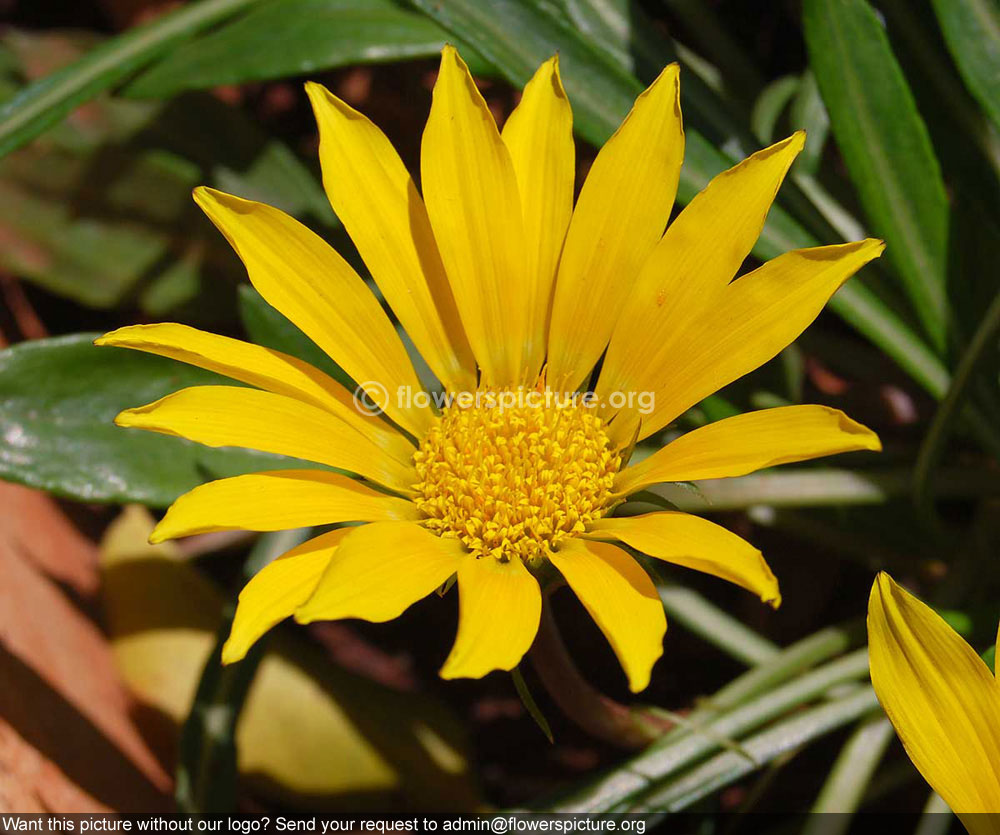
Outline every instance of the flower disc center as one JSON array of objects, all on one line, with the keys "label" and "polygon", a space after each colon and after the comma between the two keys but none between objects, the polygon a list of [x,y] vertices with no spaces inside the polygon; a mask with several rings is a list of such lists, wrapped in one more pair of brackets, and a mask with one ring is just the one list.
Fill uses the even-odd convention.
[{"label": "flower disc center", "polygon": [[620,454],[614,451],[597,410],[569,398],[539,397],[540,405],[525,405],[524,392],[479,392],[471,405],[453,402],[436,421],[413,458],[419,476],[416,503],[427,518],[426,526],[439,535],[459,538],[477,556],[491,555],[502,561],[518,557],[530,564],[538,564],[563,537],[584,531],[585,525],[606,513],[614,477],[620,465]]}]

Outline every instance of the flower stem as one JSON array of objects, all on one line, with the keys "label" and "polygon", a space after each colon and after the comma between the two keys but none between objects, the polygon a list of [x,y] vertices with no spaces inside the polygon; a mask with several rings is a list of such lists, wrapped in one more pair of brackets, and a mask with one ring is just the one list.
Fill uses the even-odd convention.
[{"label": "flower stem", "polygon": [[634,750],[643,748],[672,726],[658,716],[638,711],[604,696],[583,678],[568,653],[551,612],[548,595],[544,595],[538,633],[529,655],[538,677],[557,705],[569,719],[593,736],[618,747]]}]

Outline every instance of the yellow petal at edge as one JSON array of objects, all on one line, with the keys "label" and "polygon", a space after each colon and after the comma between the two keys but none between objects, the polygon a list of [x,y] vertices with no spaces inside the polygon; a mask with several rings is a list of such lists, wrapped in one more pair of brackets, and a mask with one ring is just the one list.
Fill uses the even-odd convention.
[{"label": "yellow petal at edge", "polygon": [[759,550],[729,530],[706,519],[681,512],[664,511],[637,516],[606,518],[590,523],[588,537],[614,538],[649,556],[715,576],[740,586],[759,596],[763,602],[777,608],[781,601],[778,583]]},{"label": "yellow petal at edge", "polygon": [[645,263],[625,303],[610,340],[597,391],[601,397],[611,393],[654,390],[660,380],[653,373],[663,373],[665,361],[682,362],[686,352],[684,324],[715,304],[750,252],[758,238],[771,205],[790,166],[804,145],[805,133],[801,132],[758,152],[713,178],[673,221]]},{"label": "yellow petal at edge", "polygon": [[533,642],[539,626],[542,601],[538,583],[520,559],[514,558],[505,563],[489,556],[478,559],[471,558],[464,561],[458,571],[460,603],[459,626],[456,641],[440,672],[442,678],[479,678],[494,670],[510,670],[518,664]]},{"label": "yellow petal at edge", "polygon": [[307,460],[356,473],[399,492],[410,493],[417,478],[413,467],[392,457],[348,425],[328,412],[284,396],[254,389],[223,386],[201,386],[184,389],[145,406],[123,411],[114,420],[119,426],[139,428],[184,438],[212,447],[237,446]]},{"label": "yellow petal at edge", "polygon": [[654,483],[674,481],[692,481],[745,475],[762,468],[857,450],[881,451],[881,444],[877,435],[839,410],[819,405],[795,405],[750,412],[721,420],[686,433],[639,463],[620,472],[615,481],[615,492],[627,494]]},{"label": "yellow petal at edge", "polygon": [[495,121],[461,58],[453,47],[446,45],[442,52],[440,69],[422,142],[421,155],[422,188],[426,207],[464,328],[487,385],[501,387],[527,382],[523,352],[526,343],[530,286],[527,279],[523,221],[517,182],[510,156],[498,133]]},{"label": "yellow petal at edge", "polygon": [[396,395],[401,386],[413,392],[423,391],[406,350],[384,310],[360,277],[325,241],[299,222],[275,208],[201,186],[194,191],[195,201],[229,241],[245,264],[251,282],[265,300],[295,324],[320,347],[383,408],[387,415],[416,437],[422,438],[432,419],[431,409],[414,406],[415,398],[403,399]]},{"label": "yellow petal at edge", "polygon": [[626,674],[632,692],[639,692],[648,686],[653,665],[662,654],[666,620],[661,601],[651,580],[634,559],[618,547],[604,542],[569,539],[550,557],[610,643]]},{"label": "yellow petal at edge", "polygon": [[522,98],[504,125],[501,136],[510,153],[519,188],[524,224],[527,273],[530,295],[524,302],[529,308],[528,342],[525,354],[528,382],[540,371],[546,350],[548,319],[557,266],[572,213],[575,175],[575,148],[572,133],[572,111],[560,78],[557,54],[542,65],[525,87]]},{"label": "yellow petal at edge", "polygon": [[413,603],[431,593],[456,572],[464,560],[471,558],[457,539],[439,537],[410,522],[375,522],[353,529],[351,535],[344,540],[312,595],[294,614],[299,623],[347,618],[358,618],[373,622],[383,622],[397,617]]},{"label": "yellow petal at edge", "polygon": [[95,345],[128,348],[166,357],[215,372],[274,393],[289,396],[331,411],[395,457],[406,462],[412,454],[412,445],[381,418],[360,412],[352,395],[338,382],[312,366],[292,356],[254,344],[202,331],[181,324],[163,323],[122,327],[95,340]]},{"label": "yellow petal at edge", "polygon": [[557,391],[573,391],[586,378],[604,350],[627,297],[646,259],[665,230],[674,200],[684,152],[684,139],[680,106],[678,65],[670,64],[636,100],[633,109],[596,157],[581,191],[567,233],[553,297],[547,363],[549,384]]},{"label": "yellow petal at edge", "polygon": [[229,664],[242,660],[254,643],[276,624],[288,617],[311,595],[337,547],[351,528],[343,528],[319,536],[299,545],[267,565],[254,576],[241,591],[230,634],[222,649],[222,664]]},{"label": "yellow petal at edge", "polygon": [[995,820],[975,813],[1000,813],[1000,687],[990,670],[968,644],[929,607],[901,588],[886,573],[880,573],[872,587],[868,613],[869,650],[873,688],[915,766],[974,834],[996,831]]},{"label": "yellow petal at edge", "polygon": [[860,242],[798,250],[781,255],[728,285],[714,305],[679,325],[683,330],[678,343],[685,349],[652,365],[646,379],[656,382],[649,390],[656,394],[653,411],[644,417],[640,438],[647,437],[667,425],[688,408],[772,358],[799,336],[817,316],[834,292],[862,266],[880,255],[885,246],[880,240],[867,239]]},{"label": "yellow petal at edge", "polygon": [[150,542],[155,544],[169,539],[201,533],[229,530],[274,531],[354,521],[363,522],[400,520],[415,521],[421,517],[415,505],[409,501],[377,492],[346,476],[320,470],[279,470],[244,475],[213,481],[197,487],[177,499],[151,534]]},{"label": "yellow petal at edge", "polygon": [[423,202],[412,179],[392,145],[377,126],[319,84],[310,82],[305,85],[320,129],[320,156],[324,186],[332,205],[391,308],[436,376],[448,389],[458,391],[475,390],[477,372]]}]

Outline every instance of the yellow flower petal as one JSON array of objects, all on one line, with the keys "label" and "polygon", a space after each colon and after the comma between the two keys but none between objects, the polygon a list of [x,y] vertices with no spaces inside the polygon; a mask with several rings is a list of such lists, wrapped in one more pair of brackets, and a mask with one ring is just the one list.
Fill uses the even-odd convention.
[{"label": "yellow flower petal", "polygon": [[655,392],[655,403],[652,413],[644,416],[640,439],[663,428],[689,407],[774,357],[800,334],[813,321],[836,290],[862,266],[880,255],[885,246],[880,240],[868,239],[858,242],[793,251],[780,256],[728,285],[715,304],[677,325],[682,332],[676,345],[684,347],[673,353],[659,356],[651,365],[639,390]]},{"label": "yellow flower petal", "polygon": [[299,623],[347,618],[358,618],[373,622],[384,622],[397,617],[413,603],[431,593],[456,572],[464,560],[471,559],[456,539],[441,538],[410,522],[375,522],[354,529],[341,545],[312,595],[294,614]]},{"label": "yellow flower petal", "polygon": [[430,220],[467,335],[487,384],[504,387],[526,382],[523,352],[527,334],[527,309],[523,300],[529,298],[523,222],[516,178],[510,156],[501,139],[492,116],[461,58],[452,46],[445,46],[422,143],[421,164],[423,194]]},{"label": "yellow flower petal", "polygon": [[195,488],[177,499],[151,534],[150,542],[155,544],[173,538],[208,532],[230,530],[273,531],[353,521],[419,520],[420,515],[414,503],[375,491],[346,476],[318,470],[278,470],[238,476],[210,482]]},{"label": "yellow flower petal", "polygon": [[180,324],[165,323],[124,327],[96,339],[95,345],[129,348],[163,356],[215,372],[274,393],[292,397],[328,410],[383,448],[394,450],[397,456],[408,456],[412,447],[390,426],[379,418],[359,411],[352,395],[339,383],[307,363],[286,354],[250,343],[202,331]]},{"label": "yellow flower petal", "polygon": [[294,548],[261,569],[241,591],[230,634],[222,649],[222,664],[229,664],[242,660],[254,643],[275,625],[291,615],[314,591],[333,554],[345,536],[353,528],[344,528],[318,536]]},{"label": "yellow flower petal", "polygon": [[1000,813],[1000,685],[974,650],[931,609],[899,586],[886,574],[881,572],[872,587],[868,615],[869,648],[872,684],[881,703],[917,769],[974,833],[996,832],[995,820],[975,813]]},{"label": "yellow flower petal", "polygon": [[242,199],[201,186],[193,192],[197,203],[233,246],[246,266],[251,283],[271,305],[281,312],[337,362],[351,378],[364,387],[376,404],[383,405],[387,415],[416,437],[422,437],[433,418],[429,408],[417,408],[412,401],[396,397],[399,387],[408,387],[414,392],[422,390],[406,350],[381,305],[355,271],[321,238],[285,213],[264,204]]},{"label": "yellow flower petal", "polygon": [[632,692],[639,692],[647,687],[653,665],[662,654],[666,622],[661,602],[652,581],[633,558],[616,546],[604,542],[569,539],[551,557],[552,562],[562,574],[610,643],[626,674]]},{"label": "yellow flower petal", "polygon": [[223,386],[201,386],[184,389],[145,406],[123,411],[114,419],[118,426],[139,428],[184,438],[212,447],[229,446],[243,447],[312,461],[356,473],[399,492],[410,493],[417,476],[407,458],[394,457],[393,452],[380,447],[328,412],[284,396],[254,389]]},{"label": "yellow flower petal", "polygon": [[629,115],[599,153],[588,174],[572,216],[559,267],[553,301],[548,350],[548,380],[555,390],[573,390],[586,378],[606,346],[630,290],[646,258],[664,232],[675,197],[684,150],[677,64],[671,64],[637,99]]},{"label": "yellow flower petal", "polygon": [[647,555],[712,575],[736,584],[758,595],[762,601],[777,609],[781,601],[778,583],[760,552],[740,537],[723,527],[702,518],[681,512],[665,511],[637,516],[599,519],[590,525],[590,536],[617,539]]},{"label": "yellow flower petal", "polygon": [[533,642],[539,625],[542,601],[538,583],[520,559],[514,558],[504,564],[489,556],[465,560],[458,571],[460,602],[459,628],[455,644],[440,672],[443,679],[479,678],[494,670],[510,670],[518,664]]},{"label": "yellow flower petal", "polygon": [[392,145],[376,125],[320,85],[310,82],[305,85],[319,126],[323,183],[333,208],[346,229],[391,308],[436,376],[451,390],[474,390],[476,385],[475,363],[465,335],[423,202],[410,175]]},{"label": "yellow flower petal", "polygon": [[510,153],[519,188],[524,224],[524,244],[527,254],[527,280],[531,291],[523,301],[529,307],[528,344],[525,353],[528,380],[537,375],[545,355],[550,304],[559,258],[572,213],[575,176],[575,148],[572,133],[572,112],[559,75],[558,54],[542,65],[524,89],[522,99],[503,125],[502,138]]},{"label": "yellow flower petal", "polygon": [[818,405],[797,405],[744,413],[688,432],[639,463],[620,472],[616,478],[615,491],[627,494],[651,484],[672,481],[693,481],[745,475],[762,468],[857,450],[881,451],[881,444],[876,434],[838,410]]},{"label": "yellow flower petal", "polygon": [[686,355],[686,323],[713,308],[758,238],[771,205],[790,165],[803,147],[805,135],[802,131],[753,155],[736,166],[716,176],[673,221],[644,264],[612,333],[597,394],[651,390],[664,383],[663,367],[666,362],[684,363]]}]

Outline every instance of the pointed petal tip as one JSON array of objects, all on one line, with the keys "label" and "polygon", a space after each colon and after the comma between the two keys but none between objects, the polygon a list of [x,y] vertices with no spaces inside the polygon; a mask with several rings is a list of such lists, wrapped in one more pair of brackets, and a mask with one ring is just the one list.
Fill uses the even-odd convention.
[{"label": "pointed petal tip", "polygon": [[634,669],[626,672],[630,692],[637,694],[642,692],[649,686],[651,679],[652,671],[656,664],[663,656],[662,635],[661,637],[659,653],[649,662],[648,666],[638,669]]},{"label": "pointed petal tip", "polygon": [[322,116],[335,116],[345,119],[359,119],[367,121],[361,112],[354,108],[323,85],[316,82],[306,82],[305,87],[316,121],[322,132]]},{"label": "pointed petal tip", "polygon": [[150,545],[158,545],[163,543],[172,538],[170,531],[163,524],[165,520],[161,520],[161,522],[155,526],[149,535],[147,540]]},{"label": "pointed petal tip", "polygon": [[231,636],[225,643],[222,649],[221,656],[221,665],[226,666],[242,661],[248,649],[237,646]]}]

